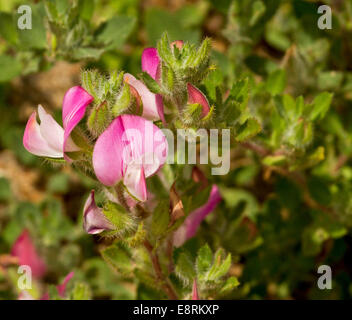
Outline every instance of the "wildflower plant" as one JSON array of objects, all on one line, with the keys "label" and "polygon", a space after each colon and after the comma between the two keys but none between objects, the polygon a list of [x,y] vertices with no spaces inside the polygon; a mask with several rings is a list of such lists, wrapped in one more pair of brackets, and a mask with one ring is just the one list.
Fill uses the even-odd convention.
[{"label": "wildflower plant", "polygon": [[[127,277],[134,276],[159,291],[168,298],[175,299],[191,296],[191,292],[196,290],[199,297],[220,291],[227,292],[238,285],[237,280],[227,275],[231,265],[231,255],[224,256],[223,250],[216,251],[215,256],[207,246],[200,250],[197,260],[202,269],[194,268],[191,258],[184,252],[174,258],[174,250],[196,235],[198,228],[207,215],[213,211],[222,199],[217,186],[213,184],[211,188],[205,174],[195,165],[171,165],[167,162],[169,142],[161,129],[165,127],[176,133],[179,128],[196,130],[203,127],[210,128],[214,117],[214,106],[210,106],[207,98],[198,87],[214,67],[210,63],[210,39],[205,39],[199,47],[180,41],[170,43],[166,33],[158,44],[158,48],[146,48],[142,55],[142,72],[139,80],[132,75],[122,72],[114,72],[109,75],[104,75],[95,70],[82,71],[82,85],[70,88],[64,96],[62,110],[62,128],[40,105],[37,112],[33,113],[28,121],[23,138],[23,144],[28,151],[55,163],[67,163],[96,179],[98,191],[104,194],[104,201],[98,206],[95,200],[95,190],[92,190],[83,208],[83,227],[87,233],[109,239],[114,243],[102,250],[102,256],[110,264]],[[188,175],[184,195],[189,187],[199,187],[195,203],[185,210],[177,181],[177,175]],[[150,179],[152,184],[159,184],[158,191],[148,187]]]},{"label": "wildflower plant", "polygon": [[[144,48],[141,59],[141,73],[136,76],[120,71],[105,75],[94,69],[82,71],[81,78],[82,85],[69,89],[64,97],[62,110],[63,128],[42,107],[38,106],[39,124],[35,111],[28,121],[23,140],[24,145],[29,152],[44,157],[49,161],[68,163],[97,181],[97,189],[92,190],[83,208],[83,226],[86,232],[109,240],[112,244],[102,249],[101,254],[106,262],[128,279],[135,277],[142,283],[160,293],[160,297],[172,299],[205,298],[223,297],[232,292],[239,284],[237,278],[229,274],[232,262],[231,254],[220,248],[214,253],[206,243],[198,247],[196,253],[182,248],[195,236],[202,222],[226,197],[226,189],[221,190],[209,173],[210,166],[203,166],[208,162],[184,163],[179,161],[179,148],[176,153],[176,162],[167,162],[172,146],[180,144],[177,140],[179,130],[188,130],[195,138],[200,129],[205,132],[220,131],[220,139],[224,130],[230,131],[230,147],[239,144],[261,155],[263,164],[289,175],[291,170],[306,167],[319,161],[323,150],[320,146],[306,154],[306,149],[311,143],[315,121],[324,117],[329,107],[332,96],[328,93],[321,93],[308,105],[301,96],[295,99],[286,94],[277,94],[272,101],[274,107],[269,118],[261,117],[260,110],[250,110],[250,87],[254,86],[253,79],[245,78],[237,80],[228,91],[224,92],[222,86],[213,86],[214,97],[207,97],[202,90],[216,68],[210,59],[211,40],[207,38],[197,47],[187,42],[180,41],[170,42],[165,32],[155,48]],[[104,200],[97,205],[95,198],[95,191],[102,193]],[[225,144],[216,142],[216,151],[224,153]],[[265,131],[271,133],[258,136],[259,143],[250,139]]]}]

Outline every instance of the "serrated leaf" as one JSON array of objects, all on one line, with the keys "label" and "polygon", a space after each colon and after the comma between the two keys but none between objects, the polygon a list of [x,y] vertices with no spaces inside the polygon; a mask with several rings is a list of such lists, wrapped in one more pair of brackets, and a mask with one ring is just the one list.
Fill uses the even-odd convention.
[{"label": "serrated leaf", "polygon": [[189,254],[185,253],[186,252],[181,252],[178,257],[177,260],[175,270],[177,275],[184,281],[186,281],[190,283],[195,279],[196,275],[193,262]]},{"label": "serrated leaf", "polygon": [[196,265],[198,276],[199,277],[205,274],[210,268],[212,264],[213,259],[213,255],[212,251],[208,245],[209,244],[205,244],[204,246],[199,249],[197,256]]},{"label": "serrated leaf", "polygon": [[132,264],[131,259],[127,250],[127,249],[115,243],[115,244],[112,245],[106,248],[101,251],[102,256],[106,262],[110,265],[116,270],[122,273],[128,273],[132,272],[134,268]]},{"label": "serrated leaf", "polygon": [[209,272],[207,275],[206,280],[213,281],[217,280],[226,275],[229,270],[231,266],[231,254],[229,253],[224,261],[223,259],[222,261],[222,256],[224,252],[223,249],[218,249],[218,250],[215,255],[214,259],[214,263]]},{"label": "serrated leaf", "polygon": [[240,284],[237,278],[235,277],[231,277],[227,279],[223,287],[221,288],[220,293],[222,294],[226,294],[230,292]]},{"label": "serrated leaf", "polygon": [[238,129],[236,133],[236,141],[241,142],[242,142],[253,137],[261,131],[261,127],[259,121],[254,118],[248,118],[245,123],[241,125]]}]

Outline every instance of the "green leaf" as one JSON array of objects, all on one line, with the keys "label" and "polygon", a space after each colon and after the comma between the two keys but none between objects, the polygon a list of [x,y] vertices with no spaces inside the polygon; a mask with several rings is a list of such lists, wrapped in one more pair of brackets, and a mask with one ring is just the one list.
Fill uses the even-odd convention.
[{"label": "green leaf", "polygon": [[0,202],[6,202],[9,200],[10,200],[12,194],[11,190],[10,183],[6,178],[2,177],[0,177]]},{"label": "green leaf", "polygon": [[227,279],[223,287],[221,288],[220,293],[222,294],[226,294],[230,292],[240,284],[237,278],[235,277],[231,277]]},{"label": "green leaf", "polygon": [[119,15],[121,16],[115,16],[104,24],[99,31],[97,38],[98,41],[108,45],[108,49],[120,48],[125,42],[129,36],[132,32],[136,23],[136,19],[133,17]]},{"label": "green leaf", "polygon": [[220,248],[215,254],[214,259],[214,263],[206,277],[207,280],[214,281],[219,279],[227,274],[231,266],[231,254],[229,253],[224,261],[222,258],[223,254],[224,254],[224,250]]},{"label": "green leaf", "polygon": [[249,25],[251,26],[255,25],[264,14],[266,10],[266,7],[262,0],[258,0],[253,3],[252,8],[251,16],[249,21]]},{"label": "green leaf", "polygon": [[132,260],[129,253],[127,249],[116,243],[106,248],[101,251],[102,256],[105,261],[116,270],[122,273],[127,274],[133,271],[134,267],[132,263]]},{"label": "green leaf", "polygon": [[286,74],[285,70],[277,70],[270,74],[266,83],[266,90],[273,96],[280,94],[283,92],[286,86]]},{"label": "green leaf", "polygon": [[247,105],[249,97],[249,82],[248,78],[237,81],[231,88],[230,94],[227,100],[228,101],[234,100],[235,101],[240,105],[242,110],[243,110],[246,105]]},{"label": "green leaf", "polygon": [[94,48],[92,47],[80,47],[73,51],[72,57],[74,60],[89,59],[99,59],[100,56],[104,53],[105,49]]},{"label": "green leaf", "polygon": [[175,269],[176,273],[183,281],[187,281],[188,283],[192,283],[196,276],[196,272],[195,271],[193,262],[189,254],[185,253],[186,252],[181,252],[178,257],[177,260]]},{"label": "green leaf", "polygon": [[75,300],[90,300],[92,297],[92,293],[88,284],[80,282],[76,282],[75,286],[72,293],[72,299]]},{"label": "green leaf", "polygon": [[246,120],[246,122],[239,127],[236,133],[236,141],[241,142],[242,142],[253,137],[258,134],[261,130],[261,126],[259,122],[254,118],[250,118]]},{"label": "green leaf", "polygon": [[196,263],[196,266],[198,275],[204,275],[210,268],[212,264],[213,258],[213,254],[208,244],[205,244],[198,252]]},{"label": "green leaf", "polygon": [[333,95],[333,94],[326,92],[319,94],[314,100],[311,106],[310,105],[311,110],[309,115],[309,119],[313,121],[315,120],[324,118],[324,117],[329,109],[332,101]]},{"label": "green leaf", "polygon": [[159,94],[162,93],[161,89],[158,83],[146,72],[141,72],[139,76],[140,78],[151,92],[155,94]]},{"label": "green leaf", "polygon": [[274,155],[272,156],[266,156],[262,161],[263,164],[269,166],[279,166],[285,164],[287,160],[285,155]]},{"label": "green leaf", "polygon": [[6,82],[11,80],[17,76],[20,75],[22,67],[20,62],[17,60],[9,56],[5,55],[0,55],[0,71],[1,69],[0,76],[0,82]]},{"label": "green leaf", "polygon": [[169,211],[169,202],[167,201],[160,201],[153,213],[152,218],[151,230],[154,235],[159,236],[163,234],[167,228],[170,220]]},{"label": "green leaf", "polygon": [[0,36],[4,38],[7,41],[12,44],[16,43],[18,39],[17,27],[15,21],[15,20],[12,14],[5,12],[0,12]]}]

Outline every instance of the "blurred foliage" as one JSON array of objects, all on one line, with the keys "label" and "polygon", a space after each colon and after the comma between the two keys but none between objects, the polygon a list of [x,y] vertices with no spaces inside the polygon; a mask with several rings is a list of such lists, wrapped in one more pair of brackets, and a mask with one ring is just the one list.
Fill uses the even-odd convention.
[{"label": "blurred foliage", "polygon": [[[24,228],[28,229],[49,269],[44,281],[38,285],[47,289],[74,269],[75,277],[70,289],[72,299],[151,299],[164,297],[153,285],[152,276],[133,266],[151,264],[144,251],[133,256],[124,246],[87,235],[82,230],[82,207],[90,189],[95,187],[94,181],[65,167],[58,170],[29,154],[22,146],[22,136],[27,116],[35,107],[25,94],[17,96],[16,81],[48,70],[60,60],[79,62],[81,67],[96,68],[106,73],[120,68],[137,75],[140,71],[140,55],[144,47],[155,45],[166,30],[171,41],[181,39],[198,45],[206,35],[212,39],[212,62],[217,68],[199,85],[215,109],[215,122],[219,128],[230,126],[235,140],[231,154],[231,170],[226,176],[212,176],[204,169],[208,178],[219,186],[224,200],[202,225],[196,236],[173,253],[176,275],[172,280],[178,292],[191,293],[192,279],[198,277],[200,290],[212,288],[206,295],[230,299],[350,299],[352,294],[351,268],[352,188],[352,59],[352,0],[281,0],[252,0],[144,1],[134,0],[106,1],[73,1],[63,0],[33,1],[33,30],[19,30],[16,26],[18,16],[17,7],[30,1],[0,0],[0,256],[9,253],[14,242]],[[0,299],[13,299],[17,297],[15,266],[4,268],[0,263]],[[333,290],[318,290],[317,285],[317,267],[323,264],[331,265],[333,272]],[[207,196],[192,189],[181,193],[185,211],[189,212],[204,202]],[[316,11],[321,3],[331,6],[333,14],[332,30],[320,30],[317,26],[319,15]],[[169,174],[177,177],[177,185],[182,189],[189,174],[190,167],[171,168]],[[163,229],[160,213],[156,208],[153,230],[159,235]],[[151,179],[150,190],[159,193],[158,179]],[[225,285],[218,284],[228,274]],[[49,95],[57,89],[53,86]]]}]

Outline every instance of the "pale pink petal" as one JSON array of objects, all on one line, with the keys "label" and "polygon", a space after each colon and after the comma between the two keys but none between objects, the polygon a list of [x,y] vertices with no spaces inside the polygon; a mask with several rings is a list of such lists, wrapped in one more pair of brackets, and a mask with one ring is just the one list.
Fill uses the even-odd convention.
[{"label": "pale pink petal", "polygon": [[127,169],[129,164],[142,164],[146,177],[153,174],[165,163],[167,155],[167,141],[161,130],[151,122],[141,117],[133,115],[122,115],[117,117],[103,133],[99,137],[95,145],[93,153],[93,165],[96,176],[104,185],[113,186],[123,178]]},{"label": "pale pink petal", "polygon": [[197,103],[201,105],[202,107],[202,117],[204,117],[209,113],[210,109],[210,107],[207,99],[203,93],[197,88],[191,84],[189,83],[187,84],[188,96],[188,103],[193,104]]},{"label": "pale pink petal", "polygon": [[213,184],[207,203],[190,213],[182,225],[174,234],[174,244],[177,248],[181,246],[189,239],[194,237],[201,223],[206,217],[210,213],[215,209],[218,204],[222,199],[217,186]]},{"label": "pale pink petal", "polygon": [[95,202],[94,193],[93,189],[90,194],[85,203],[83,211],[83,220],[84,218],[83,226],[85,231],[90,234],[97,234],[103,231],[108,230],[113,230],[114,226],[111,224],[102,211],[102,209],[97,206]]},{"label": "pale pink petal", "polygon": [[20,265],[28,265],[31,269],[33,277],[40,278],[45,274],[46,270],[46,266],[43,260],[39,256],[27,230],[24,230],[15,242],[12,248],[11,253],[13,256],[17,257]]},{"label": "pale pink petal", "polygon": [[197,285],[196,279],[195,278],[193,283],[192,290],[192,300],[199,300],[198,290]]},{"label": "pale pink petal", "polygon": [[129,74],[124,74],[124,81],[125,81],[136,89],[142,100],[143,106],[143,112],[142,116],[147,119],[153,121],[165,118],[163,110],[164,109],[162,101],[162,97],[151,92],[149,90],[142,81],[136,79],[133,75]]},{"label": "pale pink petal", "polygon": [[[93,97],[80,86],[76,86],[69,89],[66,93],[64,97],[62,114],[64,133],[64,152],[72,151],[72,147],[69,143],[69,137],[71,133],[76,126],[81,120],[84,117],[87,106],[93,101]],[[70,158],[64,157],[68,160]]]},{"label": "pale pink petal", "polygon": [[147,199],[147,192],[145,176],[143,166],[141,165],[136,165],[131,164],[127,168],[124,178],[124,184],[126,187],[129,193],[135,198],[140,201],[146,201]]},{"label": "pale pink petal", "polygon": [[141,63],[142,71],[144,71],[148,73],[154,80],[157,80],[158,71],[160,62],[159,56],[156,48],[145,48],[142,54]]},{"label": "pale pink petal", "polygon": [[63,153],[63,145],[64,131],[62,127],[57,123],[51,115],[47,113],[41,105],[39,105],[38,108],[38,112],[40,123],[40,130],[42,135],[48,143],[50,147],[51,147],[59,152]]},{"label": "pale pink petal", "polygon": [[[40,156],[46,157],[59,158],[63,157],[62,144],[63,146],[63,135],[59,137],[55,137],[55,143],[59,143],[61,137],[62,141],[61,148],[55,148],[48,142],[47,137],[43,136],[41,128],[36,119],[36,112],[33,112],[28,121],[24,133],[23,140],[23,144],[26,150],[33,154]],[[55,122],[54,118],[51,120]]]}]

